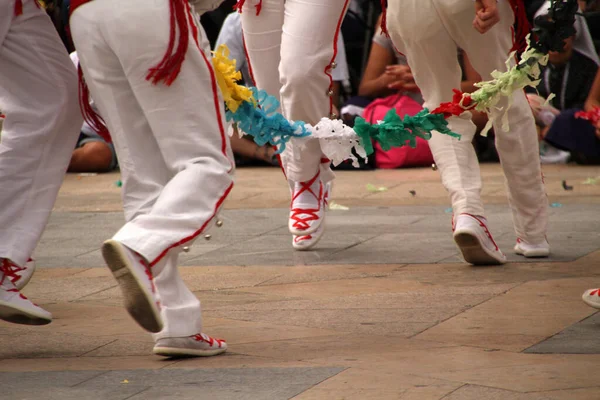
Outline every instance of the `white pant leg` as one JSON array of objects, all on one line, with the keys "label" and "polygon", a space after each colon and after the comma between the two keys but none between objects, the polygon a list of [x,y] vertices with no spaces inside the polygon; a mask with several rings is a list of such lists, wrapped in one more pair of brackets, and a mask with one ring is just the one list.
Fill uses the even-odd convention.
[{"label": "white pant leg", "polygon": [[7,258],[22,266],[32,254],[48,220],[78,137],[82,122],[78,101],[77,75],[66,50],[47,15],[31,0],[24,0],[23,15],[14,16],[14,1],[4,1],[0,3],[0,107],[6,115],[0,142],[0,257]]},{"label": "white pant leg", "polygon": [[157,341],[162,338],[175,337],[187,337],[202,332],[202,324],[201,303],[198,299],[189,289],[179,274],[178,265],[179,249],[173,249],[153,267],[153,271],[156,275],[154,280],[161,306],[161,314],[164,324],[163,330],[158,333],[152,335],[155,341]]},{"label": "white pant leg", "polygon": [[248,64],[254,85],[259,89],[265,91],[279,100],[281,87],[279,75],[279,70],[283,22],[284,18],[284,0],[262,0],[262,7],[260,12],[257,16],[254,1],[247,0],[244,4],[241,15],[244,43],[248,59]]},{"label": "white pant leg", "polygon": [[[453,94],[452,89],[460,88],[461,72],[457,57],[457,46],[444,26],[432,0],[407,0],[403,1],[389,1],[388,6],[388,27],[390,35],[395,45],[401,52],[405,53],[417,84],[420,88],[425,101],[424,106],[431,110],[436,108],[443,102],[451,101]],[[434,132],[429,144],[441,175],[443,184],[449,192],[453,208],[455,214],[466,213],[483,216],[484,211],[480,196],[482,185],[477,157],[471,142],[476,128],[470,119],[451,117],[448,121],[451,130],[462,135],[460,140]],[[465,29],[473,29],[470,23]]]},{"label": "white pant leg", "polygon": [[[337,41],[342,21],[348,8],[349,0],[314,0],[310,2],[303,0],[286,0],[281,51],[281,62],[279,68],[281,83],[281,105],[283,113],[289,120],[301,120],[313,125],[317,124],[321,118],[331,116],[333,107],[332,97],[328,93],[332,87],[331,66],[335,58]],[[315,140],[307,143],[305,147],[290,145],[282,155],[282,161],[289,179],[298,182],[309,181],[320,168],[322,182],[333,181],[334,175],[330,168],[321,163],[322,153],[319,142]]]},{"label": "white pant leg", "polygon": [[[243,5],[242,20],[246,48],[252,73],[256,86],[281,99],[282,113],[289,119],[315,124],[322,118],[331,115],[331,98],[327,93],[331,84],[330,78],[325,71],[334,58],[334,47],[337,43],[338,26],[345,15],[348,0],[323,1],[308,3],[291,0],[263,0],[261,12],[257,17],[253,1],[248,1]],[[328,163],[321,163],[322,153],[318,141],[311,141],[301,149],[289,143],[281,156],[281,162],[288,179],[298,182],[310,180],[321,167],[321,180],[327,182],[335,178]]]},{"label": "white pant leg", "polygon": [[[177,271],[177,255],[183,243],[188,244],[211,224],[232,184],[232,167],[229,144],[223,129],[223,108],[208,61],[192,39],[179,77],[170,87],[160,84],[156,86],[145,80],[147,70],[161,59],[166,49],[169,35],[168,0],[156,0],[150,4],[141,0],[121,4],[118,0],[96,0],[79,8],[71,17],[71,28],[90,90],[113,135],[121,164],[125,161],[123,192],[128,223],[113,237],[152,261],[165,327],[155,338],[188,336],[201,331],[201,314],[199,301],[185,286]],[[143,41],[145,46],[134,45]]]},{"label": "white pant leg", "polygon": [[[502,167],[506,177],[509,201],[512,211],[516,235],[527,242],[536,244],[545,241],[547,225],[548,202],[544,187],[539,156],[539,143],[533,115],[524,91],[518,91],[512,94],[512,105],[508,113],[509,131],[502,131],[500,118],[494,125],[496,144]],[[474,14],[472,1],[466,0],[452,0],[455,4],[452,17],[445,21],[457,43],[466,51],[474,67],[485,80],[491,79],[490,73],[495,70],[506,71],[506,64],[513,42],[512,28],[514,16],[508,0],[499,0],[498,5],[502,20],[483,36],[469,25]],[[504,108],[509,104],[506,96],[498,106]],[[450,5],[448,1],[435,0],[446,7]],[[458,7],[462,12],[457,12]]]}]

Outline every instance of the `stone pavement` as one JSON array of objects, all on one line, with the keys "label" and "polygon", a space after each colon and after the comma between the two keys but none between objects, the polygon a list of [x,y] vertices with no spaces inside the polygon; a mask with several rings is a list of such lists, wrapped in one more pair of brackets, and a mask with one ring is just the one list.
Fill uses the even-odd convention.
[{"label": "stone pavement", "polygon": [[[137,399],[292,399],[539,400],[600,400],[600,385],[594,371],[600,361],[600,315],[579,300],[583,290],[600,284],[600,178],[599,167],[551,166],[544,167],[551,209],[549,239],[554,249],[551,259],[527,261],[510,253],[514,239],[499,165],[483,165],[484,197],[492,232],[512,262],[502,267],[471,267],[462,263],[451,238],[448,203],[437,172],[427,169],[338,173],[333,199],[338,206],[328,214],[328,232],[316,250],[304,253],[292,252],[286,227],[287,188],[277,168],[239,169],[236,186],[222,214],[224,227],[211,229],[209,241],[202,237],[182,257],[182,276],[203,302],[205,332],[227,339],[231,349],[225,355],[206,359],[164,359],[151,355],[152,341],[125,313],[116,284],[103,265],[98,248],[123,223],[117,174],[90,176],[68,175],[47,230],[36,252],[39,269],[24,293],[54,314],[54,323],[41,328],[0,323],[0,399]],[[574,190],[564,190],[562,180]]]}]

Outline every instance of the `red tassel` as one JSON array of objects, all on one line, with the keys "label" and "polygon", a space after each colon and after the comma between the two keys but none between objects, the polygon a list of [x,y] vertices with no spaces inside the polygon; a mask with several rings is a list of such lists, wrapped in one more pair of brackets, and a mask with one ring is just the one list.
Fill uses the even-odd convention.
[{"label": "red tassel", "polygon": [[255,6],[256,10],[256,16],[258,16],[259,15],[262,8],[262,0],[259,0],[259,3]]},{"label": "red tassel", "polygon": [[525,7],[523,0],[510,0],[510,4],[512,9],[515,16],[515,25],[513,33],[513,46],[511,51],[516,51],[521,52],[525,51],[527,45],[526,38],[529,33],[531,28],[527,15]]},{"label": "red tassel", "polygon": [[245,0],[238,0],[236,4],[234,5],[233,9],[239,12],[240,13],[242,13],[242,8],[245,2]]},{"label": "red tassel", "polygon": [[[146,78],[154,84],[157,84],[162,81],[169,87],[175,81],[181,69],[189,44],[189,31],[187,13],[187,0],[170,0],[170,35],[168,48],[162,60],[154,67],[150,68]],[[173,52],[175,45],[177,30],[179,34],[177,47],[174,53]]]},{"label": "red tassel", "polygon": [[[245,0],[238,0],[238,2],[233,6],[234,10],[236,10],[240,13],[242,13],[242,8],[245,3]],[[262,8],[262,0],[259,0],[259,3],[255,5],[256,11],[256,15],[257,17],[260,13]]]},{"label": "red tassel", "polygon": [[14,15],[17,16],[22,15],[23,13],[23,5],[22,0],[15,0],[14,9]]},{"label": "red tassel", "polygon": [[472,101],[470,95],[464,93],[457,89],[453,89],[454,93],[452,102],[443,103],[437,108],[430,113],[433,114],[443,114],[445,119],[447,119],[452,116],[458,116],[466,111],[475,107],[475,105]]},{"label": "red tassel", "polygon": [[387,0],[381,0],[382,13],[381,26],[382,34],[383,34],[388,37],[389,37],[389,33],[387,29]]},{"label": "red tassel", "polygon": [[81,111],[84,119],[92,128],[98,134],[106,141],[110,144],[112,141],[109,132],[102,117],[95,112],[90,103],[90,98],[89,89],[85,81],[82,70],[80,65],[78,66],[79,88],[79,102]]}]

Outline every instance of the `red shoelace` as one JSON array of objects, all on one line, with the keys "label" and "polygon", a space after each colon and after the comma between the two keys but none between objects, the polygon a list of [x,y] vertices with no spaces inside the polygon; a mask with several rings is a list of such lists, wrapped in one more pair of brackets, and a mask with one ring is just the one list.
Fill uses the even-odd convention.
[{"label": "red shoelace", "polygon": [[225,343],[225,340],[219,339],[215,339],[207,335],[201,333],[199,334],[193,335],[191,336],[194,340],[207,343],[212,347],[214,343],[217,343],[219,348],[221,348],[223,343]]},{"label": "red shoelace", "polygon": [[309,222],[318,220],[320,218],[317,213],[320,211],[323,192],[323,186],[321,182],[319,185],[319,191],[318,195],[310,188],[319,177],[319,172],[312,179],[306,182],[300,182],[301,188],[296,192],[295,192],[292,198],[292,208],[294,202],[302,193],[307,192],[314,196],[317,201],[319,206],[315,209],[291,208],[292,214],[289,218],[295,221],[292,226],[296,229],[301,230],[307,230],[310,226]]},{"label": "red shoelace", "polygon": [[0,279],[0,284],[4,283],[4,279],[8,277],[14,285],[22,277],[16,273],[25,270],[25,267],[20,267],[15,264],[7,259],[2,259],[2,265],[0,265],[0,271],[3,272],[3,276],[1,280]]}]

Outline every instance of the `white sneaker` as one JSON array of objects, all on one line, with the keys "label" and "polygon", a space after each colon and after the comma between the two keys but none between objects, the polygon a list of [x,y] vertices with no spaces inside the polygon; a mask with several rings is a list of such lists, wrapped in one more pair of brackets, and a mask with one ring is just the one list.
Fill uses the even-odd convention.
[{"label": "white sneaker", "polygon": [[25,265],[21,267],[6,259],[2,261],[7,264],[4,272],[6,275],[12,282],[18,290],[22,290],[29,282],[32,276],[35,271],[35,261],[31,258],[29,258]]},{"label": "white sneaker", "polygon": [[288,226],[290,232],[294,235],[308,235],[316,231],[322,222],[324,215],[324,209],[322,203],[324,190],[323,185],[320,179],[320,173],[317,173],[310,181],[304,182],[292,182],[292,200]]},{"label": "white sneaker", "polygon": [[570,152],[564,151],[557,148],[544,141],[540,142],[540,160],[541,164],[567,164],[570,158]]},{"label": "white sneaker", "polygon": [[44,325],[49,324],[52,320],[52,316],[49,312],[34,304],[22,294],[13,283],[11,279],[12,269],[10,261],[3,259],[0,268],[0,319],[13,323],[31,325]]},{"label": "white sneaker", "polygon": [[453,237],[461,252],[465,260],[469,263],[476,265],[495,265],[506,263],[506,258],[495,242],[486,224],[485,218],[466,214],[460,214],[455,220]]},{"label": "white sneaker", "polygon": [[114,240],[107,240],[102,247],[102,254],[107,264],[113,275],[119,284],[123,295],[125,307],[134,320],[146,330],[155,333],[160,332],[163,328],[163,323],[160,313],[160,305],[158,301],[151,268],[148,263],[142,256],[128,248],[119,242]]},{"label": "white sneaker", "polygon": [[[319,226],[315,232],[309,234],[303,235],[293,235],[292,245],[295,250],[304,251],[308,250],[314,247],[319,241],[323,235],[325,228],[325,214],[324,212],[322,220]],[[329,200],[332,188],[332,182],[328,182],[328,183],[324,185],[323,203],[322,204],[323,210],[326,211],[329,209]]]},{"label": "white sneaker", "polygon": [[585,303],[594,308],[599,309],[600,309],[600,289],[591,289],[589,290],[588,290],[583,294],[582,299]]},{"label": "white sneaker", "polygon": [[177,338],[162,338],[157,341],[153,350],[153,354],[169,357],[181,357],[192,356],[205,357],[217,355],[223,353],[227,350],[227,343],[221,339],[214,339],[203,333],[200,333],[189,337]]},{"label": "white sneaker", "polygon": [[514,250],[516,254],[529,258],[548,257],[550,253],[550,248],[549,244],[546,240],[542,243],[533,245],[525,242],[522,239],[518,238]]}]

